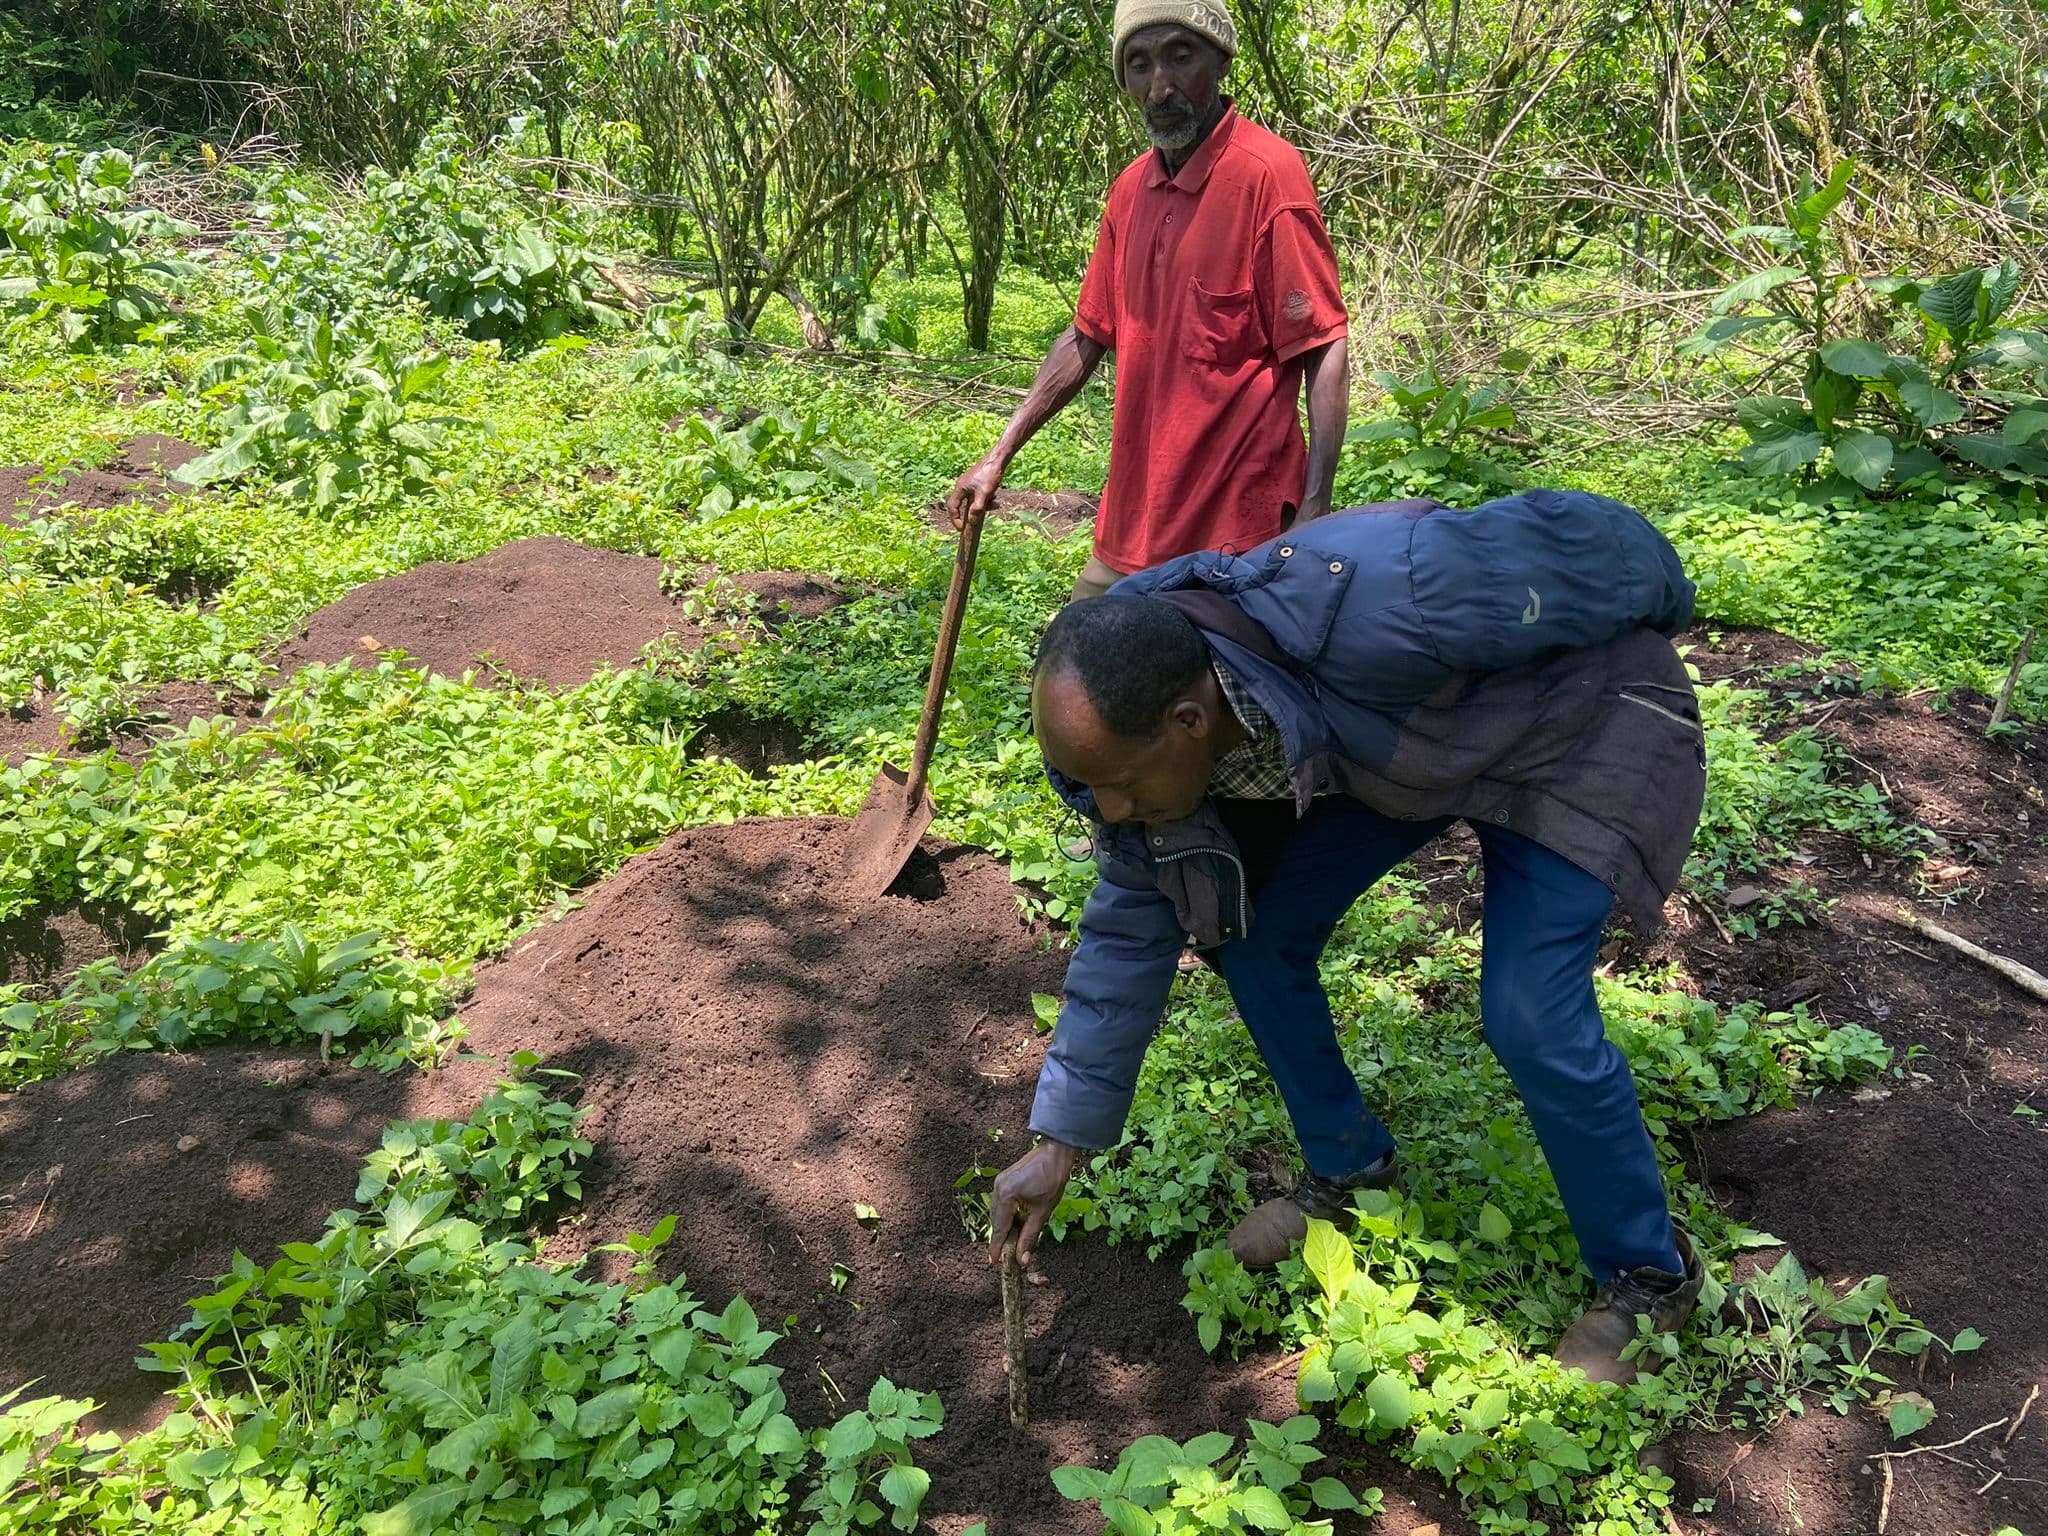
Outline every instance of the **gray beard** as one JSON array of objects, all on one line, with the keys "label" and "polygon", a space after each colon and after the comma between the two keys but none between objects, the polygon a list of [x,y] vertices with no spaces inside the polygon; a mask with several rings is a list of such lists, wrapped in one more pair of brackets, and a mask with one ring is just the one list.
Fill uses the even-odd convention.
[{"label": "gray beard", "polygon": [[1171,154],[1190,148],[1199,136],[1200,120],[1198,116],[1191,115],[1178,124],[1164,129],[1156,127],[1148,120],[1146,125],[1149,139],[1154,147],[1165,153]]}]

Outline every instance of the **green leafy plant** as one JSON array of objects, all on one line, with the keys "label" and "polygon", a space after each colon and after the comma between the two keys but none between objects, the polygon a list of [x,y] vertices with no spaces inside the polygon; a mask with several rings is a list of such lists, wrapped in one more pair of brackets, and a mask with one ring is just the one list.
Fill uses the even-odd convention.
[{"label": "green leafy plant", "polygon": [[363,933],[333,945],[316,944],[287,922],[275,939],[187,940],[125,974],[116,960],[97,961],[82,968],[53,1000],[22,997],[20,988],[0,989],[0,1086],[14,1087],[119,1050],[182,1047],[224,1040],[290,1042],[312,1036],[380,1043],[390,1038],[427,1037],[444,1001],[439,970],[402,957],[380,934]]},{"label": "green leafy plant", "polygon": [[[513,1226],[531,1222],[557,1195],[578,1201],[582,1194],[578,1165],[589,1157],[593,1144],[575,1133],[582,1112],[546,1094],[533,1080],[522,1078],[502,1082],[465,1121],[413,1121],[388,1127],[379,1149],[368,1156],[354,1194],[358,1204],[372,1203],[388,1189],[409,1187],[423,1179],[451,1179],[478,1219],[490,1225]],[[539,1057],[521,1052],[512,1065],[523,1072],[537,1071],[572,1081],[576,1074],[539,1066]]]},{"label": "green leafy plant", "polygon": [[[1867,490],[1943,471],[1956,458],[1985,470],[2021,477],[2048,475],[2048,332],[2005,324],[2022,282],[2014,260],[1930,279],[1901,276],[1863,277],[1842,269],[1828,223],[1848,193],[1855,164],[1844,158],[1823,185],[1808,182],[1787,207],[1785,225],[1746,226],[1735,235],[1752,237],[1796,263],[1769,267],[1738,279],[1713,300],[1714,318],[1685,347],[1696,356],[1710,353],[1743,336],[1788,332],[1802,370],[1802,396],[1759,395],[1740,402],[1737,417],[1752,441],[1740,454],[1744,467],[1761,476],[1811,475],[1824,457],[1837,475]],[[1874,309],[1887,327],[1883,340],[1854,334],[1864,311]],[[1846,302],[1851,289],[1864,296],[1861,306]]]},{"label": "green leafy plant", "polygon": [[623,322],[622,312],[593,296],[604,280],[570,224],[559,212],[527,206],[503,178],[479,178],[468,165],[456,138],[444,133],[430,137],[407,175],[397,179],[373,168],[366,181],[372,228],[387,247],[386,281],[423,299],[434,314],[455,318],[474,340],[496,340],[515,352],[574,331]]},{"label": "green leafy plant", "polygon": [[1326,1475],[1310,1480],[1305,1470],[1324,1455],[1311,1444],[1320,1428],[1315,1418],[1304,1413],[1277,1424],[1248,1420],[1253,1437],[1237,1455],[1233,1437],[1216,1431],[1180,1443],[1162,1436],[1145,1436],[1127,1446],[1110,1472],[1072,1464],[1055,1469],[1052,1480],[1066,1499],[1097,1504],[1107,1530],[1126,1536],[1198,1536],[1202,1533],[1268,1532],[1278,1536],[1327,1536],[1332,1522],[1310,1512],[1374,1514],[1383,1504],[1377,1488],[1356,1495],[1341,1479]]},{"label": "green leafy plant", "polygon": [[260,469],[276,477],[284,493],[306,496],[316,508],[328,508],[376,474],[388,474],[407,490],[421,487],[433,472],[432,457],[453,417],[421,415],[420,410],[451,363],[446,354],[398,354],[387,340],[340,333],[326,316],[303,316],[285,336],[257,331],[248,351],[211,361],[198,378],[202,392],[231,401],[221,419],[227,438],[220,447],[176,471],[176,480],[202,486]]},{"label": "green leafy plant", "polygon": [[83,151],[67,147],[19,164],[0,163],[0,302],[24,310],[28,324],[54,317],[61,337],[70,345],[112,346],[150,335],[170,311],[164,283],[197,273],[198,265],[173,255],[152,253],[150,243],[193,232],[190,227],[152,210],[127,206],[137,171],[132,157],[118,149]]}]

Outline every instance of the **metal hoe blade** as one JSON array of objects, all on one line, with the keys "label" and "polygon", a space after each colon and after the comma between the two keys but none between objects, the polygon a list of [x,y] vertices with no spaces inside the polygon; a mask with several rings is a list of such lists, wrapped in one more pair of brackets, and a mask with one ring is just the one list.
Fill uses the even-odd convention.
[{"label": "metal hoe blade", "polygon": [[948,681],[974,571],[985,511],[970,511],[962,528],[909,771],[884,763],[857,818],[840,873],[857,901],[879,898],[901,872],[936,812],[925,786]]}]

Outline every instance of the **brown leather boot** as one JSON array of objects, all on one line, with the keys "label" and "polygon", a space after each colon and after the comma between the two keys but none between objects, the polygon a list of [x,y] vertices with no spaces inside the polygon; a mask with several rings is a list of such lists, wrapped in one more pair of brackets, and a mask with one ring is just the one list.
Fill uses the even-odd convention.
[{"label": "brown leather boot", "polygon": [[1612,1382],[1625,1386],[1634,1383],[1645,1370],[1655,1373],[1656,1362],[1622,1361],[1622,1352],[1638,1335],[1637,1317],[1648,1316],[1656,1332],[1674,1332],[1693,1310],[1704,1283],[1704,1269],[1687,1235],[1678,1231],[1674,1237],[1685,1268],[1681,1276],[1649,1267],[1638,1268],[1601,1288],[1593,1305],[1560,1338],[1552,1354],[1562,1366],[1583,1371],[1590,1383]]},{"label": "brown leather boot", "polygon": [[1387,1189],[1399,1185],[1398,1154],[1391,1152],[1365,1170],[1342,1182],[1325,1180],[1306,1169],[1291,1194],[1262,1203],[1235,1225],[1228,1237],[1228,1245],[1235,1258],[1248,1269],[1266,1269],[1278,1265],[1306,1235],[1309,1217],[1337,1221],[1349,1209],[1351,1193],[1365,1189]]}]

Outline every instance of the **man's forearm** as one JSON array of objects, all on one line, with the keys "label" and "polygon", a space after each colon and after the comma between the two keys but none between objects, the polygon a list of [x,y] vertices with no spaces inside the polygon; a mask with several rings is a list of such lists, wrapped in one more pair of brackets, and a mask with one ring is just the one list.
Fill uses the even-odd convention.
[{"label": "man's forearm", "polygon": [[1107,350],[1070,326],[1052,345],[1025,397],[987,458],[1005,467],[1040,428],[1077,396]]},{"label": "man's forearm", "polygon": [[1309,430],[1308,459],[1302,506],[1307,516],[1329,512],[1336,470],[1348,423],[1349,384],[1347,339],[1340,338],[1305,356],[1305,373]]}]

